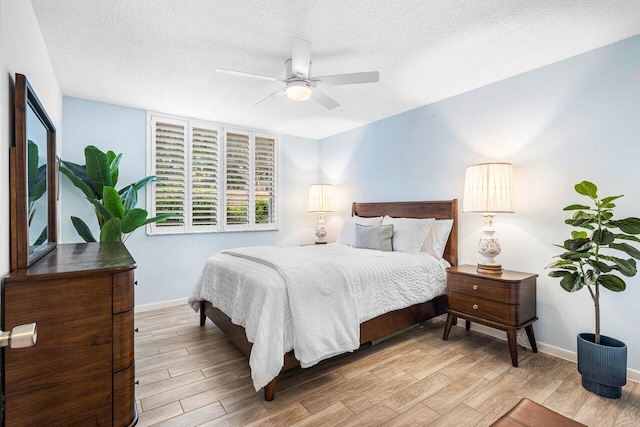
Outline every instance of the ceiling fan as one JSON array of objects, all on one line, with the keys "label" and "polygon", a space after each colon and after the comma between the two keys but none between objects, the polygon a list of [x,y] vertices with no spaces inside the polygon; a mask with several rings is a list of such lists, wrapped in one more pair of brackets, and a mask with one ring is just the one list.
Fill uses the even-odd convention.
[{"label": "ceiling fan", "polygon": [[225,69],[216,69],[216,72],[270,81],[285,83],[284,87],[259,101],[254,105],[267,104],[284,91],[291,100],[302,101],[310,98],[326,108],[331,110],[341,105],[317,88],[319,85],[331,86],[379,82],[379,75],[377,71],[311,77],[310,73],[311,63],[311,42],[303,39],[294,37],[292,43],[292,56],[285,62],[286,72],[286,78],[282,78],[264,75]]}]

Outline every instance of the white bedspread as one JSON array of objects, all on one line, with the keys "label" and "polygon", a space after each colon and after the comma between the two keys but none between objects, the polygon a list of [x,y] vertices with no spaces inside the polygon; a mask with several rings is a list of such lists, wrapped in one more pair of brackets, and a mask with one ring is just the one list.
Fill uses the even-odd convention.
[{"label": "white bedspread", "polygon": [[358,249],[338,244],[286,248],[274,247],[253,247],[221,252],[208,260],[188,301],[197,312],[200,300],[207,300],[231,318],[232,322],[245,328],[248,340],[254,344],[249,361],[255,390],[259,390],[278,374],[283,364],[284,354],[293,349],[303,368],[311,366],[328,357],[359,348],[359,324],[378,315],[432,299],[445,292],[445,272],[443,262],[425,253],[415,254]]}]

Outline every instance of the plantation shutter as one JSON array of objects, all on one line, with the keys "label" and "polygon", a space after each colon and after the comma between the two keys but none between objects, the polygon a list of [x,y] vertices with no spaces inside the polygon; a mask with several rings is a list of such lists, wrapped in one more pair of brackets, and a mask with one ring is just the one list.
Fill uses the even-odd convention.
[{"label": "plantation shutter", "polygon": [[187,167],[186,162],[186,155],[187,127],[186,122],[161,118],[152,118],[152,142],[153,148],[152,155],[153,173],[157,178],[154,187],[153,210],[152,215],[160,215],[170,213],[174,215],[165,221],[152,224],[152,229],[177,229],[173,231],[184,230],[186,213],[186,187],[185,183]]},{"label": "plantation shutter", "polygon": [[191,224],[194,229],[205,229],[218,230],[218,199],[219,189],[218,185],[219,173],[219,153],[218,130],[194,125],[192,129],[191,160]]},{"label": "plantation shutter", "polygon": [[257,229],[263,224],[275,224],[276,220],[276,142],[275,138],[256,134],[254,145],[254,179],[255,183],[254,188],[255,222]]},{"label": "plantation shutter", "polygon": [[246,132],[229,130],[225,132],[225,154],[226,166],[225,171],[226,193],[226,198],[225,202],[226,206],[226,224],[228,229],[247,229],[250,222],[250,185],[251,165],[250,134]]}]

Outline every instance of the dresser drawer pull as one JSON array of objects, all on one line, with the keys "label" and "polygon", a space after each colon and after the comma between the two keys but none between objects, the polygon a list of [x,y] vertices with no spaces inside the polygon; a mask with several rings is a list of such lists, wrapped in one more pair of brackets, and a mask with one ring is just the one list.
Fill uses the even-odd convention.
[{"label": "dresser drawer pull", "polygon": [[138,333],[139,332],[139,328],[135,328],[134,331],[134,332]]},{"label": "dresser drawer pull", "polygon": [[135,383],[135,385],[139,385],[140,384],[139,380],[136,380]]},{"label": "dresser drawer pull", "polygon": [[474,284],[472,287],[472,289],[477,290],[478,289],[478,285]]},{"label": "dresser drawer pull", "polygon": [[477,304],[475,304],[471,307],[475,310],[477,310],[479,308]]},{"label": "dresser drawer pull", "polygon": [[138,281],[136,281],[138,280],[134,281],[134,285],[138,286],[136,285],[138,285]]}]

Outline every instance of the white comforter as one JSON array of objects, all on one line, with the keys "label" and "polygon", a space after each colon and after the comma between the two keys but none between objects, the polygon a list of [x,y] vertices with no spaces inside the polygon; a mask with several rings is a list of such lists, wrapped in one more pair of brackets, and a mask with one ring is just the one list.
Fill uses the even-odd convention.
[{"label": "white comforter", "polygon": [[307,367],[336,354],[356,349],[359,345],[359,324],[378,315],[432,299],[445,292],[445,276],[444,263],[427,254],[411,254],[358,249],[338,244],[286,248],[274,247],[253,247],[220,252],[208,260],[188,302],[197,312],[200,300],[207,300],[231,318],[232,322],[245,328],[248,340],[253,343],[249,362],[255,389],[259,390],[278,374],[282,368],[284,354],[293,349],[302,366]]}]

